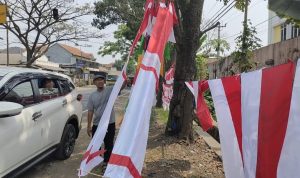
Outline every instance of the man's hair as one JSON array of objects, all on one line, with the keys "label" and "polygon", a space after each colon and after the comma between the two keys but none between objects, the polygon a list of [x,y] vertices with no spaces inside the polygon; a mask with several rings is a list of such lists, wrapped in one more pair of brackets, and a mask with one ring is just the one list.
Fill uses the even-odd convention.
[{"label": "man's hair", "polygon": [[45,87],[45,86],[47,83],[52,81],[52,79],[50,79],[46,78],[41,81],[41,86],[44,87]]}]

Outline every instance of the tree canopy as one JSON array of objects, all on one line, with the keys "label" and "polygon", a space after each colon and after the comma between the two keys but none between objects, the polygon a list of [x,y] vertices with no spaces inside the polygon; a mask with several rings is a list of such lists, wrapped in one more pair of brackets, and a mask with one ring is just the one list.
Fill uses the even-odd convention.
[{"label": "tree canopy", "polygon": [[[92,7],[87,4],[83,5],[74,4],[74,2],[69,0],[0,0],[0,4],[8,4],[8,18],[9,22],[6,24],[1,24],[17,37],[21,44],[25,47],[27,54],[27,66],[30,66],[33,62],[44,54],[52,44],[62,41],[74,41],[86,40],[91,37],[98,37],[102,36],[91,32],[85,25],[85,24],[81,17],[91,14]],[[53,19],[53,11],[55,8],[57,13],[57,19]]]},{"label": "tree canopy", "polygon": [[110,25],[114,24],[118,24],[118,30],[114,32],[114,38],[117,40],[113,42],[109,41],[105,42],[103,46],[100,47],[99,54],[103,55],[112,55],[121,54],[125,58],[134,39],[143,17],[144,12],[143,8],[145,2],[141,0],[117,0],[119,1],[111,0],[104,0],[95,3],[95,9],[94,13],[97,17],[93,19],[92,25],[100,29],[103,29]]}]

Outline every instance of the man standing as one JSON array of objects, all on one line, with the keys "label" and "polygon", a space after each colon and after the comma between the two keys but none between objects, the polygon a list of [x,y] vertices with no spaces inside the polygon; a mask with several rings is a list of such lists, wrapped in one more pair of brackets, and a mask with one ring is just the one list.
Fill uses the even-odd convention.
[{"label": "man standing", "polygon": [[[90,136],[94,136],[101,118],[105,109],[111,93],[113,88],[112,86],[105,86],[106,79],[105,75],[96,75],[93,80],[94,85],[96,85],[97,89],[97,90],[90,95],[87,106],[88,110],[88,119],[87,134]],[[107,132],[104,139],[104,143],[106,152],[104,154],[104,170],[109,160],[113,147],[114,138],[115,134],[115,116],[114,107],[111,114]],[[92,121],[93,119],[93,125],[91,125]]]}]

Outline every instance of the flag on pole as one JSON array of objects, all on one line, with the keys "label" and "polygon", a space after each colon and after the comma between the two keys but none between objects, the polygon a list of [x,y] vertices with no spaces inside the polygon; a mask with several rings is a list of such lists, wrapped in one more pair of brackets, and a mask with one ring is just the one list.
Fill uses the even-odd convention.
[{"label": "flag on pole", "polygon": [[156,23],[155,23],[149,43],[141,65],[140,71],[136,81],[135,87],[133,89],[125,115],[111,156],[106,170],[104,176],[116,178],[141,177],[141,172],[143,165],[146,149],[150,119],[151,112],[153,101],[155,94],[155,84],[158,82],[161,60],[163,56],[163,51],[173,27],[173,16],[174,10],[170,4],[168,8],[161,4],[158,11]]},{"label": "flag on pole", "polygon": [[191,82],[185,82],[187,86],[194,96],[195,100],[195,104],[196,114],[199,121],[203,130],[206,131],[213,127],[213,120],[208,107],[206,103],[203,95],[206,90],[208,89],[208,85],[207,81],[197,82],[199,81],[193,81]]},{"label": "flag on pole", "polygon": [[227,178],[297,178],[300,174],[300,155],[297,150],[300,150],[300,64],[300,60],[295,71],[295,64],[291,62],[271,68],[268,68],[248,73],[244,73],[239,76],[229,77],[208,81],[212,95],[218,121],[224,169]]},{"label": "flag on pole", "polygon": [[80,167],[78,174],[79,177],[84,176],[85,176],[96,166],[100,164],[103,160],[102,156],[105,151],[106,150],[99,150],[104,140],[104,138],[106,134],[109,122],[112,109],[115,102],[123,84],[126,79],[126,70],[128,61],[127,61],[124,66],[122,72],[118,78],[114,86],[103,114],[100,120],[100,122],[96,131],[83,157],[81,162]]}]

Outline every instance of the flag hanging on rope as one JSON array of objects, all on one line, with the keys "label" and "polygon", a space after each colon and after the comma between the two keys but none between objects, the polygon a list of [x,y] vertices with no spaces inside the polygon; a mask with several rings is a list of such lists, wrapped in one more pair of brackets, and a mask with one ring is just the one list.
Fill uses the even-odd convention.
[{"label": "flag hanging on rope", "polygon": [[141,172],[143,165],[146,149],[150,119],[151,111],[155,94],[155,86],[158,81],[161,61],[163,57],[163,51],[173,27],[173,16],[174,10],[170,3],[169,7],[167,7],[161,3],[158,12],[157,17],[147,49],[142,62],[139,74],[137,78],[135,86],[132,90],[132,92],[126,112],[111,156],[109,162],[109,163],[104,175],[106,177],[122,178],[135,177],[141,177]]},{"label": "flag hanging on rope", "polygon": [[300,174],[300,155],[297,150],[300,150],[300,84],[300,65],[299,61],[295,73],[295,64],[291,62],[271,68],[264,69],[242,74],[238,76],[229,77],[208,81],[212,95],[217,117],[220,135],[223,162],[226,178],[297,178]]},{"label": "flag hanging on rope", "polygon": [[100,122],[96,131],[82,159],[78,173],[78,177],[85,176],[94,168],[94,167],[98,165],[103,161],[103,157],[102,157],[105,151],[106,150],[99,150],[104,140],[107,130],[111,114],[112,109],[115,102],[123,84],[126,80],[126,70],[128,62],[129,61],[127,61],[124,66],[122,71],[115,84],[112,91],[105,109],[103,114],[100,120]]},{"label": "flag hanging on rope", "polygon": [[206,103],[203,95],[206,90],[208,90],[208,85],[207,81],[197,82],[199,81],[194,81],[192,82],[185,82],[187,86],[194,96],[195,100],[195,104],[196,114],[199,121],[203,130],[206,131],[213,127],[213,120],[208,107]]}]

